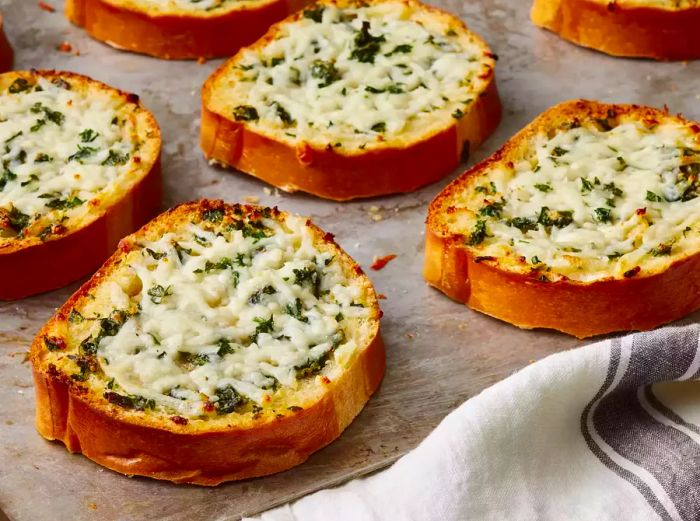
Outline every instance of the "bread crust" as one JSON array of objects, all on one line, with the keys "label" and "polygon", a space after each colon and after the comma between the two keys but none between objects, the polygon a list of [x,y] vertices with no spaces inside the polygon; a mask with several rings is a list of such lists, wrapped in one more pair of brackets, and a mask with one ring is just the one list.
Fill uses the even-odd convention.
[{"label": "bread crust", "polygon": [[252,7],[225,11],[220,14],[199,15],[185,11],[180,14],[172,14],[151,12],[147,9],[141,10],[123,4],[116,0],[66,0],[65,12],[68,19],[77,26],[84,27],[91,36],[114,47],[160,58],[176,60],[206,58],[232,55],[240,48],[253,42],[263,35],[269,26],[307,4],[311,0],[269,0]]},{"label": "bread crust", "polygon": [[[609,278],[588,282],[566,279],[548,282],[524,273],[518,273],[499,267],[498,259],[480,256],[467,246],[467,236],[450,233],[444,223],[446,214],[450,212],[448,200],[452,194],[460,191],[467,180],[499,164],[516,159],[529,138],[543,128],[553,128],[555,124],[578,117],[603,117],[612,106],[618,114],[633,114],[640,119],[655,121],[671,118],[667,112],[631,105],[605,105],[582,100],[563,103],[547,111],[513,137],[495,154],[466,172],[443,190],[431,203],[426,223],[426,243],[424,277],[428,283],[455,300],[466,304],[471,308],[525,329],[542,328],[554,329],[582,338],[619,331],[648,330],[682,317],[700,308],[700,253],[695,252],[676,259],[662,270],[636,270],[624,278]],[[679,117],[677,119],[700,133],[700,127]]]},{"label": "bread crust", "polygon": [[599,0],[534,0],[531,12],[531,17],[534,24],[557,33],[563,38],[583,46],[595,49],[614,56],[651,58],[659,60],[690,60],[700,58],[700,48],[697,44],[696,30],[700,23],[700,6],[681,9],[666,9],[649,6],[626,6]]},{"label": "bread crust", "polygon": [[[138,97],[118,90],[84,76],[72,73],[51,71],[33,71],[29,72],[9,73],[0,77],[0,84],[5,85],[16,77],[41,76],[47,78],[69,78],[83,85],[90,85],[127,99],[129,103],[134,104],[145,117],[148,131],[152,133],[150,139],[154,144],[151,153],[141,154],[138,169],[140,173],[135,181],[129,185],[116,201],[110,202],[100,201],[92,207],[92,219],[75,227],[69,227],[63,235],[53,235],[44,241],[36,237],[19,238],[0,246],[0,272],[15,274],[11,277],[6,277],[0,285],[0,300],[14,300],[59,288],[77,280],[96,269],[114,250],[120,239],[147,221],[158,210],[161,195],[160,130],[153,116],[138,101]],[[46,268],[49,258],[53,268]]]},{"label": "bread crust", "polygon": [[12,69],[14,58],[14,52],[6,36],[4,29],[4,20],[1,14],[0,16],[0,73],[8,71]]},{"label": "bread crust", "polygon": [[[122,241],[119,249],[57,312],[38,334],[33,343],[30,356],[32,362],[36,396],[36,428],[45,439],[62,441],[70,452],[79,453],[108,468],[127,475],[138,475],[180,483],[214,486],[223,482],[261,476],[286,470],[305,461],[311,454],[335,440],[359,413],[369,398],[379,387],[385,371],[385,352],[379,329],[380,312],[375,298],[372,302],[375,324],[370,341],[336,379],[324,381],[323,395],[311,405],[248,421],[202,428],[191,423],[179,424],[163,421],[162,417],[144,418],[110,404],[100,396],[91,395],[89,390],[58,370],[45,359],[44,335],[66,328],[66,318],[75,304],[106,279],[139,235],[165,217],[161,216]],[[221,207],[222,201],[204,201],[180,205],[163,216],[186,212],[196,208]],[[316,228],[319,236],[342,252],[329,235]],[[357,270],[362,270],[347,257],[342,260]]]},{"label": "bread crust", "polygon": [[[493,69],[489,69],[485,76],[486,86],[461,119],[451,119],[444,127],[419,141],[406,144],[387,142],[386,146],[365,151],[339,149],[329,145],[324,147],[304,142],[292,145],[251,128],[243,122],[235,121],[230,114],[222,114],[211,107],[214,86],[218,79],[225,74],[227,67],[225,62],[205,83],[202,90],[202,116],[200,144],[206,158],[251,175],[288,192],[302,191],[324,198],[339,201],[413,191],[443,178],[459,166],[460,162],[489,137],[500,123],[502,110]],[[277,30],[274,25],[265,37],[254,45],[262,47]],[[421,7],[445,16],[443,12],[429,6]]]}]

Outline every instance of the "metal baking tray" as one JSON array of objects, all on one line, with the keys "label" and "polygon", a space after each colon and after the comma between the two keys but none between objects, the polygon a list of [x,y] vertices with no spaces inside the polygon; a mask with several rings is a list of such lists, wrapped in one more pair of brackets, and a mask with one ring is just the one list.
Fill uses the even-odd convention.
[{"label": "metal baking tray", "polygon": [[[575,339],[547,331],[523,331],[465,308],[426,286],[422,278],[424,220],[428,203],[449,178],[411,194],[338,204],[307,196],[280,193],[247,176],[209,166],[200,153],[198,142],[201,84],[220,62],[168,62],[114,50],[93,40],[63,19],[61,0],[45,0],[57,9],[54,13],[40,9],[36,0],[0,0],[7,33],[16,50],[16,68],[52,68],[76,71],[136,93],[155,114],[163,130],[163,167],[165,186],[163,208],[198,197],[223,198],[234,203],[250,196],[265,204],[311,216],[316,223],[336,235],[337,241],[367,269],[375,256],[394,253],[399,256],[381,271],[368,271],[383,299],[383,333],[387,349],[388,369],[380,390],[342,437],[295,469],[273,476],[207,488],[177,485],[140,478],[128,478],[104,469],[81,456],[68,454],[61,444],[45,442],[33,429],[33,387],[25,354],[37,329],[79,285],[14,303],[0,303],[0,508],[11,521],[48,520],[160,520],[236,519],[384,467],[415,446],[457,405],[514,371],[550,353],[579,345]],[[504,119],[496,134],[470,158],[470,164],[489,155],[537,114],[557,102],[577,97],[664,106],[695,119],[700,119],[700,62],[686,64],[617,59],[576,47],[530,25],[529,2],[522,0],[446,0],[434,3],[461,16],[471,28],[483,36],[499,56],[496,75],[504,107]],[[72,44],[72,53],[59,52],[57,48],[64,41]],[[47,258],[46,269],[55,269]]]}]

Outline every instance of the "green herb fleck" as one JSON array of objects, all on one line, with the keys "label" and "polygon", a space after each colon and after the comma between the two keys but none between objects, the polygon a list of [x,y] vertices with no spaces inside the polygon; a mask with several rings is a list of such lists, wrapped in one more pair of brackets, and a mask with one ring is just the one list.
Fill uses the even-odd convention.
[{"label": "green herb fleck", "polygon": [[149,296],[151,301],[155,304],[161,304],[165,298],[173,294],[172,285],[165,288],[161,285],[155,285],[146,292]]},{"label": "green herb fleck", "polygon": [[233,109],[233,116],[236,121],[259,121],[259,116],[256,108],[248,105],[239,105]]}]

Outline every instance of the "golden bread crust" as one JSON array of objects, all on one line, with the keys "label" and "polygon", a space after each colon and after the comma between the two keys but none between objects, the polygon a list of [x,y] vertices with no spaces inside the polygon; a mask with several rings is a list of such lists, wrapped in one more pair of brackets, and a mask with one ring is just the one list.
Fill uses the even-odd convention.
[{"label": "golden bread crust", "polygon": [[626,57],[643,57],[661,60],[688,60],[700,58],[700,48],[697,44],[696,32],[700,21],[700,7],[690,7],[682,9],[667,9],[651,6],[630,6],[610,1],[590,0],[534,0],[531,12],[531,17],[534,24],[557,33],[563,38],[583,46],[592,48],[611,55]]},{"label": "golden bread crust", "polygon": [[[492,64],[479,78],[484,86],[460,119],[449,117],[439,129],[407,142],[400,136],[388,138],[379,144],[375,143],[366,150],[333,146],[330,142],[322,145],[301,140],[294,142],[235,119],[227,106],[222,106],[219,92],[227,83],[230,72],[245,56],[244,49],[209,76],[202,89],[202,121],[200,144],[206,158],[256,177],[286,191],[303,191],[325,198],[339,201],[412,191],[441,179],[459,166],[461,160],[490,136],[501,121],[501,107]],[[459,33],[469,34],[482,45],[489,59],[493,59],[485,44],[470,32],[460,20],[431,6],[426,6],[411,0],[404,3],[412,9],[421,10],[440,19],[449,20]],[[273,40],[284,24],[298,20],[304,14],[298,13],[270,28],[267,34],[248,49],[262,49]],[[354,5],[352,0],[329,0],[316,5]]]},{"label": "golden bread crust", "polygon": [[84,28],[93,37],[114,47],[166,59],[197,59],[232,55],[243,46],[250,44],[263,35],[269,26],[305,5],[309,0],[275,0],[254,2],[242,9],[231,9],[213,13],[184,11],[176,14],[154,12],[147,8],[141,9],[132,4],[111,0],[67,0],[65,10],[67,18],[74,24]]},{"label": "golden bread crust", "polygon": [[[4,90],[18,78],[32,80],[40,77],[49,80],[68,80],[73,89],[87,91],[91,89],[106,92],[111,96],[122,99],[137,123],[140,138],[143,142],[138,159],[128,176],[124,178],[118,188],[102,199],[97,198],[89,202],[90,211],[85,218],[72,218],[46,239],[33,234],[22,234],[10,240],[0,240],[0,269],[5,273],[13,273],[14,277],[6,277],[0,285],[0,300],[12,300],[62,287],[84,276],[99,266],[114,250],[120,239],[147,221],[157,210],[160,204],[161,185],[160,166],[160,150],[161,144],[160,129],[152,114],[139,103],[138,96],[117,90],[93,79],[75,73],[52,71],[15,71],[0,75],[0,90]],[[61,269],[47,269],[47,259],[51,259],[52,265]]]},{"label": "golden bread crust", "polygon": [[[226,481],[250,478],[282,471],[302,463],[313,453],[336,439],[362,409],[369,398],[379,387],[385,368],[384,348],[379,332],[380,311],[371,284],[359,267],[333,241],[333,237],[310,225],[316,237],[337,254],[343,265],[361,277],[369,298],[372,325],[369,344],[361,347],[356,357],[334,379],[322,378],[320,391],[304,403],[304,407],[290,407],[253,415],[236,413],[213,417],[208,421],[170,421],[167,415],[145,414],[111,404],[102,395],[62,371],[60,357],[46,349],[44,337],[67,337],[68,319],[71,310],[78,307],[96,288],[107,282],[126,254],[135,247],[138,240],[161,233],[182,220],[209,208],[224,209],[224,202],[203,200],[178,206],[152,221],[136,233],[123,240],[118,251],[57,312],[38,334],[32,346],[30,357],[33,367],[36,397],[36,427],[45,439],[62,441],[70,452],[79,452],[103,466],[128,475],[139,475],[176,482],[212,486]],[[258,211],[257,207],[237,206],[246,214]]]},{"label": "golden bread crust", "polygon": [[700,282],[700,252],[690,251],[672,256],[660,267],[637,266],[620,277],[613,276],[591,281],[572,280],[564,276],[552,281],[542,280],[536,276],[539,272],[518,272],[497,258],[480,256],[478,250],[468,245],[469,232],[456,233],[448,222],[455,209],[452,203],[455,197],[488,171],[502,165],[511,164],[522,157],[533,137],[544,130],[558,128],[564,123],[591,118],[604,118],[612,109],[619,116],[627,115],[651,125],[665,121],[672,121],[688,127],[695,135],[700,134],[700,125],[655,109],[630,105],[608,105],[582,100],[560,104],[548,110],[517,134],[492,156],[466,172],[443,190],[431,203],[426,223],[426,251],[424,273],[426,281],[456,301],[465,303],[472,308],[525,329],[540,328],[555,329],[582,338],[618,331],[647,330],[677,319],[700,308],[700,296],[696,290]]}]

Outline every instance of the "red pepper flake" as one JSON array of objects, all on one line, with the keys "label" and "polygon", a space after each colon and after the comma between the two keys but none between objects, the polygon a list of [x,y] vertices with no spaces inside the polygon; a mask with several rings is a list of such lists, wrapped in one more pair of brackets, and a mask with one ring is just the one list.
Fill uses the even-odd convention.
[{"label": "red pepper flake", "polygon": [[636,267],[632,269],[625,272],[624,275],[625,278],[631,278],[637,275],[641,270],[640,266],[636,266]]},{"label": "red pepper flake", "polygon": [[384,294],[381,293],[377,295],[377,298],[380,300],[386,300],[387,298],[388,297]]},{"label": "red pepper flake", "polygon": [[376,257],[375,255],[371,268],[373,270],[378,271],[382,269],[390,262],[398,256],[394,254],[390,254],[382,257]]},{"label": "red pepper flake", "polygon": [[187,425],[189,421],[185,418],[181,416],[171,416],[170,418],[172,422],[178,425]]},{"label": "red pepper flake", "polygon": [[44,10],[51,13],[55,12],[55,8],[51,5],[45,2],[39,0],[38,5],[39,7]]},{"label": "red pepper flake", "polygon": [[647,209],[645,208],[640,208],[636,210],[636,214],[639,215],[645,215],[647,211]]},{"label": "red pepper flake", "polygon": [[210,413],[215,411],[215,405],[208,401],[206,401],[203,407],[204,411]]},{"label": "red pepper flake", "polygon": [[72,52],[73,48],[71,44],[67,41],[63,41],[57,46],[57,50],[60,52],[68,53]]},{"label": "red pepper flake", "polygon": [[330,379],[325,376],[321,376],[321,382],[326,385],[331,383]]}]

